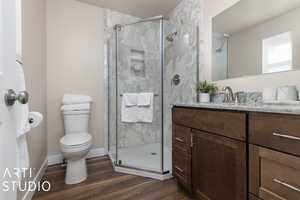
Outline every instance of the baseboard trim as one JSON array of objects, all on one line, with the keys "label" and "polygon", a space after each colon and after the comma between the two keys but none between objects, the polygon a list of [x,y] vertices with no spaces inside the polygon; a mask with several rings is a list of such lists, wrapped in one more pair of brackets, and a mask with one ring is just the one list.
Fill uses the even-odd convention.
[{"label": "baseboard trim", "polygon": [[[36,183],[40,182],[46,171],[48,165],[48,161],[46,158],[45,160],[40,168],[38,172],[34,178],[33,181]],[[23,197],[22,200],[31,200],[33,197],[36,191],[27,191]]]},{"label": "baseboard trim", "polygon": [[52,165],[59,164],[63,162],[63,156],[59,154],[60,155],[56,155],[48,156],[48,165]]},{"label": "baseboard trim", "polygon": [[105,148],[95,148],[97,149],[93,149],[88,153],[87,158],[91,158],[96,157],[107,155],[107,154],[105,150]]},{"label": "baseboard trim", "polygon": [[[107,155],[106,150],[105,152],[105,148],[97,148],[90,150],[90,151],[87,156],[87,158],[91,158],[96,157]],[[60,154],[56,155],[54,155],[48,156],[48,165],[52,165],[61,164],[63,161],[63,156]]]}]

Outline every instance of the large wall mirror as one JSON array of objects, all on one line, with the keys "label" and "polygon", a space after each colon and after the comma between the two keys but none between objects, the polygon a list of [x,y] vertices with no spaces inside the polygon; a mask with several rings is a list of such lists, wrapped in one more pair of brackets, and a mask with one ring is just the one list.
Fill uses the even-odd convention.
[{"label": "large wall mirror", "polygon": [[212,53],[212,79],[215,81],[247,76],[287,71],[300,69],[300,0],[241,0],[236,4],[213,18]]}]

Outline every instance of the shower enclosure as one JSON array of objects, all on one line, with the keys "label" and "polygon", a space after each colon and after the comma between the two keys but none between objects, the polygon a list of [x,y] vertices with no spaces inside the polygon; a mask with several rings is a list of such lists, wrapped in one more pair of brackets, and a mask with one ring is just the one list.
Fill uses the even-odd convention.
[{"label": "shower enclosure", "polygon": [[[188,103],[196,101],[195,85],[198,80],[198,57],[198,27],[183,24],[164,19],[162,16],[144,20],[132,24],[122,25],[116,25],[113,32],[114,36],[109,39],[108,44],[108,128],[109,137],[108,146],[110,156],[116,166],[127,168],[142,170],[159,174],[165,174],[171,171],[172,157],[172,133],[171,112],[172,104],[177,103]],[[143,93],[150,92],[154,93],[153,106],[153,123],[125,123],[121,121],[121,114],[122,97],[124,93]]]},{"label": "shower enclosure", "polygon": [[230,35],[221,33],[215,32],[213,32],[212,37],[212,80],[214,81],[223,80],[228,78],[228,46],[229,36]]}]

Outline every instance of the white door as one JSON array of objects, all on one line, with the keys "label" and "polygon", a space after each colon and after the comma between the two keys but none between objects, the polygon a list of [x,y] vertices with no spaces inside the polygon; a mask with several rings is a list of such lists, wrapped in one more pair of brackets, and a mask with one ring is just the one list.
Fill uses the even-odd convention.
[{"label": "white door", "polygon": [[[0,175],[1,179],[0,184],[0,200],[15,200],[18,192],[11,187],[12,181],[16,179],[15,175],[11,177],[6,173],[8,168],[12,173],[16,167],[16,158],[17,160],[16,151],[16,118],[14,114],[14,106],[8,106],[5,104],[4,97],[5,94],[8,89],[14,89],[16,84],[16,41],[16,16],[15,18],[16,11],[15,0],[0,0]],[[8,183],[10,188],[7,188]]]}]

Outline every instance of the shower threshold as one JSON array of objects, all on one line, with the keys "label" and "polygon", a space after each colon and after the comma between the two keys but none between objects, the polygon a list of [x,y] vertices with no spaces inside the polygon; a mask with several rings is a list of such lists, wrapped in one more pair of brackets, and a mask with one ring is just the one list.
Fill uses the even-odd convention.
[{"label": "shower threshold", "polygon": [[165,173],[156,172],[142,169],[138,169],[136,168],[119,165],[114,165],[114,168],[116,172],[130,174],[145,177],[151,178],[159,180],[167,180],[173,177],[170,171],[169,171]]},{"label": "shower threshold", "polygon": [[118,161],[114,160],[115,157],[110,154],[110,158],[113,164],[114,164],[115,170],[119,172],[132,174],[142,176],[148,177],[161,180],[165,180],[172,177],[170,172],[171,168],[171,150],[165,147],[164,152],[164,166],[165,172],[161,172],[161,153],[160,149],[161,143],[154,143],[152,144],[142,145],[140,146],[130,147],[119,149],[118,156],[119,157]]}]

